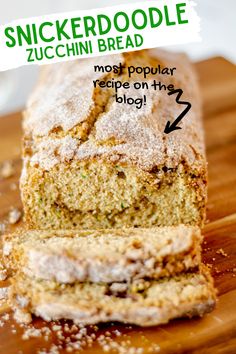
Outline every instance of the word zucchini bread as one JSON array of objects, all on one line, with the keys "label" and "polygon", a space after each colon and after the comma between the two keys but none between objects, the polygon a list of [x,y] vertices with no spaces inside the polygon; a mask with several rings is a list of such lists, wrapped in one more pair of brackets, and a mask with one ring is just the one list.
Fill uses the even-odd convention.
[{"label": "word zucchini bread", "polygon": [[[50,229],[65,229],[82,228],[86,229],[133,227],[144,227],[177,225],[181,223],[202,226],[205,216],[206,192],[206,165],[199,93],[196,77],[192,66],[184,55],[172,54],[159,50],[146,50],[142,51],[95,58],[83,59],[46,66],[42,70],[39,81],[27,105],[23,123],[24,133],[23,156],[24,164],[21,180],[21,190],[26,222],[30,228]],[[175,120],[185,106],[177,104],[175,95],[169,96],[166,90],[134,90],[132,82],[144,80],[137,72],[130,79],[127,67],[159,67],[176,68],[173,75],[149,74],[146,78],[150,88],[153,80],[160,81],[167,86],[172,84],[174,88],[183,90],[183,100],[191,102],[192,108],[180,124],[181,128],[169,134],[164,133],[166,122]],[[94,86],[93,80],[105,81],[119,80],[130,82],[130,90],[119,89],[118,96],[126,95],[135,98],[146,96],[146,104],[139,109],[132,105],[116,103],[114,98],[115,88]],[[124,69],[122,73],[94,71],[94,66],[118,65],[122,63]]]}]

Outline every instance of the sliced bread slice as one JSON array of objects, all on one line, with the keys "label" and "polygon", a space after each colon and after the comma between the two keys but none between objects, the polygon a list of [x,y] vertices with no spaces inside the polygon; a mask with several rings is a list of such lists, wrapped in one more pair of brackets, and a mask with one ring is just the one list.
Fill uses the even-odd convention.
[{"label": "sliced bread slice", "polygon": [[15,277],[12,281],[10,293],[10,301],[12,306],[16,311],[16,320],[23,321],[31,313],[41,317],[46,321],[64,319],[69,319],[84,325],[110,321],[117,321],[144,326],[156,325],[166,323],[173,318],[198,316],[210,311],[214,308],[216,299],[213,283],[207,269],[202,269],[198,272],[182,274],[172,278],[166,278],[156,281],[136,280],[129,284],[125,283],[102,284],[88,283],[77,283],[73,285],[59,284],[55,282],[35,279],[19,273]]},{"label": "sliced bread slice", "polygon": [[5,236],[3,251],[7,266],[20,271],[27,275],[46,280],[52,280],[61,283],[87,282],[106,283],[129,281],[143,278],[156,279],[171,276],[197,268],[201,260],[200,252],[202,236],[198,228],[181,225],[177,227],[168,227],[144,229],[96,230],[64,231],[23,231],[17,234]]}]

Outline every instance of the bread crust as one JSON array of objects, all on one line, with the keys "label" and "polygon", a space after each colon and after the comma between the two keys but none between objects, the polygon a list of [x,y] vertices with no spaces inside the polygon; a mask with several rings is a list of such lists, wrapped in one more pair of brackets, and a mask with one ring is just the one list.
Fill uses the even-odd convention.
[{"label": "bread crust", "polygon": [[[158,166],[165,166],[173,168],[184,162],[190,167],[199,169],[205,165],[204,139],[201,118],[201,101],[195,72],[186,55],[170,53],[160,50],[148,50],[138,52],[88,59],[77,60],[48,66],[43,70],[38,84],[28,102],[24,117],[24,127],[25,137],[30,137],[33,150],[34,158],[32,163],[43,163],[40,154],[40,142],[48,143],[48,151],[44,145],[45,156],[51,149],[51,145],[54,141],[57,150],[55,138],[72,137],[72,140],[66,138],[61,154],[62,159],[64,150],[69,146],[74,152],[74,158],[83,159],[89,159],[96,156],[116,162],[136,163],[142,168],[149,171]],[[177,70],[173,77],[160,77],[163,82],[171,83],[177,88],[181,88],[184,92],[184,98],[192,103],[192,107],[182,125],[182,129],[168,135],[164,134],[164,130],[167,120],[176,118],[182,109],[167,95],[166,91],[155,91],[149,94],[147,106],[142,110],[115,103],[110,92],[105,92],[111,101],[106,109],[95,117],[94,125],[85,140],[81,139],[77,147],[73,138],[78,138],[72,130],[79,124],[89,118],[91,107],[99,103],[93,101],[94,90],[91,85],[91,81],[97,76],[93,71],[93,67],[99,59],[104,64],[117,64],[121,62],[127,65],[131,62],[136,62],[140,61],[148,65],[162,63],[166,66],[176,66]],[[87,100],[84,95],[79,95],[79,88],[90,87],[91,101],[84,113],[79,107],[74,107],[71,102],[79,98],[79,103]],[[74,88],[70,98],[66,97],[67,88]],[[63,140],[59,140],[59,144],[63,146]],[[77,120],[71,121],[76,114]],[[46,102],[44,93],[47,89]],[[60,112],[66,108],[66,112]],[[27,157],[27,149],[24,152]],[[139,60],[135,59],[140,56]]]}]

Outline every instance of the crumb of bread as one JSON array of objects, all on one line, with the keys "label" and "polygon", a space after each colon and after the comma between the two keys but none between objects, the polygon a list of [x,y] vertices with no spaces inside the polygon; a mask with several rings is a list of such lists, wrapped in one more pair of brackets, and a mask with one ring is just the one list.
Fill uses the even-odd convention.
[{"label": "crumb of bread", "polygon": [[20,219],[22,214],[20,210],[17,208],[12,208],[9,213],[8,216],[8,220],[10,224],[16,224]]},{"label": "crumb of bread", "polygon": [[[73,324],[57,322],[52,321],[51,325],[38,328],[31,324],[26,324],[22,325],[23,330],[22,339],[27,340],[38,338],[44,341],[48,342],[49,339],[55,336],[56,344],[51,344],[46,350],[44,346],[37,350],[36,354],[59,354],[63,348],[66,353],[82,352],[88,348],[93,348],[93,345],[100,347],[103,352],[110,352],[118,354],[143,354],[144,350],[142,347],[137,347],[132,345],[130,336],[126,333],[124,334],[116,328],[107,330],[99,335],[98,330],[99,329],[96,325],[87,327],[81,324]],[[147,353],[155,352],[159,352],[160,348],[157,344],[148,341]],[[142,336],[142,342],[146,341],[146,347],[147,345],[147,340],[145,336]],[[126,326],[126,330],[133,328],[130,326]],[[17,332],[15,328],[11,331],[15,333]]]},{"label": "crumb of bread", "polygon": [[15,183],[11,183],[10,186],[10,190],[14,191],[17,190],[17,184]]},{"label": "crumb of bread", "polygon": [[223,257],[227,257],[228,256],[226,252],[221,248],[220,249],[216,251],[216,253],[223,256]]},{"label": "crumb of bread", "polygon": [[52,328],[53,331],[56,331],[61,330],[62,327],[58,325],[53,325]]},{"label": "crumb of bread", "polygon": [[22,323],[24,322],[26,324],[30,323],[32,320],[32,318],[31,314],[20,309],[16,309],[14,313],[14,318],[18,323]]},{"label": "crumb of bread", "polygon": [[159,345],[155,343],[152,343],[150,347],[148,349],[148,353],[158,353],[160,350],[161,349]]},{"label": "crumb of bread", "polygon": [[41,333],[40,329],[32,328],[30,328],[26,330],[22,336],[22,338],[23,340],[27,340],[31,338],[34,338],[41,337]]},{"label": "crumb of bread", "polygon": [[14,175],[14,170],[13,163],[10,161],[4,161],[1,166],[0,169],[0,177],[4,179],[8,178]]},{"label": "crumb of bread", "polygon": [[1,318],[2,320],[7,321],[9,320],[10,316],[8,313],[6,314],[4,314]]},{"label": "crumb of bread", "polygon": [[7,279],[7,270],[5,269],[0,269],[0,281],[3,281]]},{"label": "crumb of bread", "polygon": [[8,287],[4,287],[0,288],[0,300],[7,299],[8,295]]},{"label": "crumb of bread", "polygon": [[4,326],[6,322],[8,322],[10,317],[8,313],[6,315],[5,313],[2,317],[1,315],[0,324],[0,328]]}]

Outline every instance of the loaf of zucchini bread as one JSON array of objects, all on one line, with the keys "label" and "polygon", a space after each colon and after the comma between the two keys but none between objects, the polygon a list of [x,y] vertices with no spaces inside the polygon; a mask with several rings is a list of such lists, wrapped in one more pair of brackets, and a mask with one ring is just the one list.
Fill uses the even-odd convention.
[{"label": "loaf of zucchini bread", "polygon": [[[24,164],[21,179],[21,189],[26,221],[31,228],[51,228],[55,229],[90,228],[146,227],[184,224],[202,225],[205,217],[206,191],[206,163],[201,115],[201,105],[196,75],[186,55],[169,53],[161,50],[145,50],[137,52],[127,53],[96,58],[83,59],[46,66],[42,70],[39,81],[28,102],[24,117],[23,127],[24,131],[23,158]],[[186,116],[178,125],[182,128],[168,134],[164,133],[167,121],[174,121],[183,110],[184,106],[176,103],[175,95],[169,96],[164,88],[155,91],[152,86],[153,80],[183,90],[183,100],[191,103],[192,107]],[[146,94],[146,103],[139,109],[134,105],[117,103],[114,96],[116,91],[112,88],[94,87],[93,80],[113,82],[117,80],[129,82],[131,88],[118,90],[118,96],[141,98]],[[142,75],[137,74],[129,77],[127,70],[129,66],[175,68],[173,75],[151,74],[146,78],[150,89],[134,90],[133,81],[143,81]],[[124,68],[121,74],[94,71],[94,65],[118,65],[121,63]]]}]

